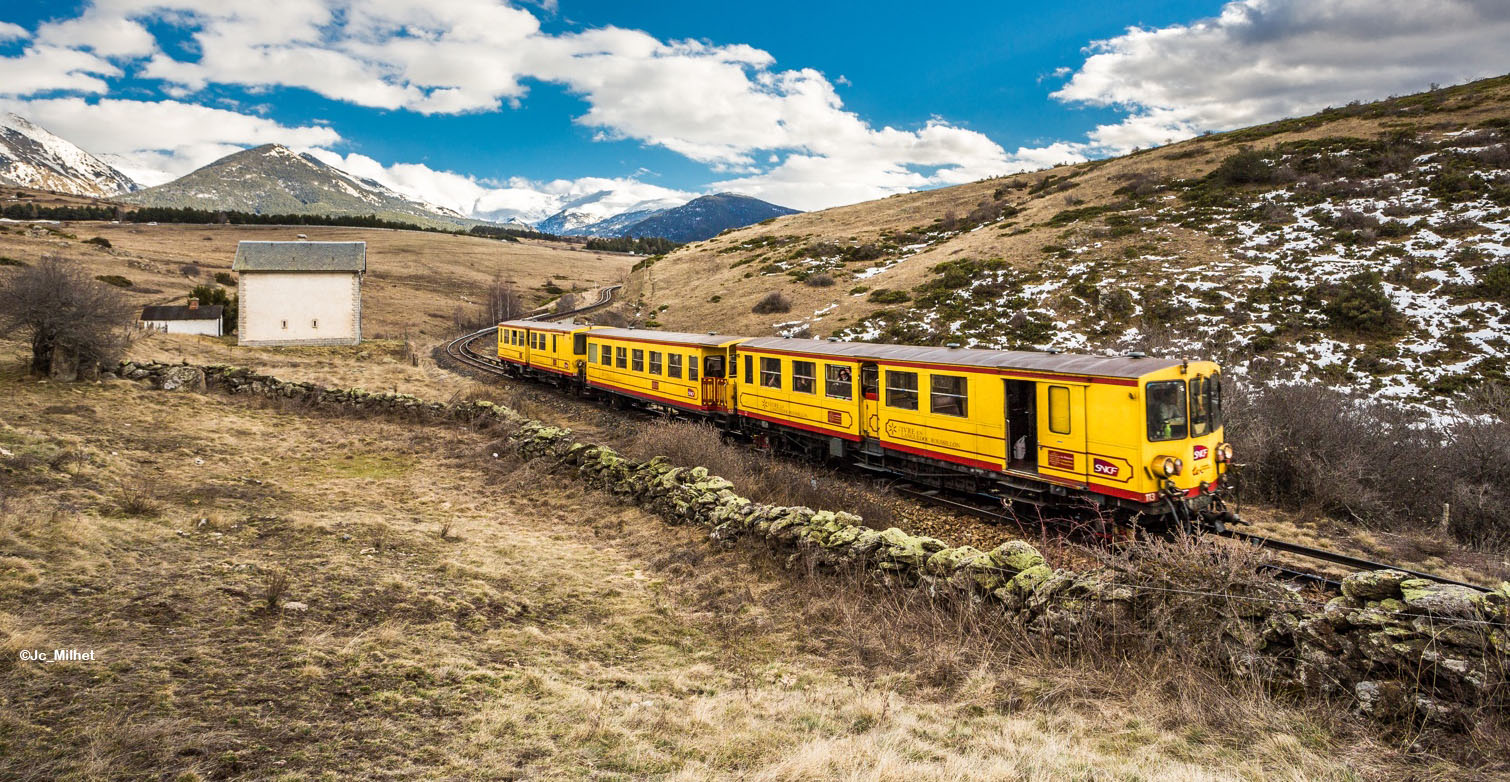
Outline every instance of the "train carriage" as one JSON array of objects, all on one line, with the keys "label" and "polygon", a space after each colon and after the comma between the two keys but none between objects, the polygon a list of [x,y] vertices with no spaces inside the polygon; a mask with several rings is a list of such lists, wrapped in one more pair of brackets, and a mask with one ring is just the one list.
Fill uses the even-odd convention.
[{"label": "train carriage", "polygon": [[1216,364],[1129,356],[1110,357],[771,338],[743,340],[738,346],[737,410],[740,418],[809,452],[822,451],[952,488],[1009,495],[1034,502],[1069,495],[1148,513],[1183,512],[1208,506],[1225,470],[1220,413],[1220,376]]},{"label": "train carriage", "polygon": [[520,373],[544,377],[558,383],[574,380],[580,381],[587,354],[586,334],[599,328],[570,322],[561,323],[515,320],[499,323],[497,350],[498,358]]},{"label": "train carriage", "polygon": [[708,416],[725,415],[731,411],[731,395],[727,380],[727,368],[735,346],[742,338],[725,335],[679,333],[640,329],[604,328],[587,333],[585,386],[595,390],[644,403],[651,403]]}]

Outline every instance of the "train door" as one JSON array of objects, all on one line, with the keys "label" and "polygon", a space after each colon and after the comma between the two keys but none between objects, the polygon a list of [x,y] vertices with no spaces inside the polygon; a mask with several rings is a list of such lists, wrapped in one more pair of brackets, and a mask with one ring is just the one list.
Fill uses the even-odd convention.
[{"label": "train door", "polygon": [[1005,386],[1007,432],[1006,445],[1006,462],[1009,469],[1036,473],[1038,465],[1036,382],[1006,379]]},{"label": "train door", "polygon": [[1043,415],[1038,423],[1039,439],[1042,450],[1040,470],[1083,481],[1087,470],[1085,412],[1085,387],[1048,382],[1039,385],[1043,395],[1040,404]]},{"label": "train door", "polygon": [[861,364],[860,370],[861,412],[860,430],[862,437],[880,438],[879,407],[879,371],[876,364],[867,362]]},{"label": "train door", "polygon": [[726,410],[727,406],[724,401],[727,387],[725,363],[726,359],[725,355],[708,355],[703,358],[702,391],[703,403],[711,409],[716,410]]}]

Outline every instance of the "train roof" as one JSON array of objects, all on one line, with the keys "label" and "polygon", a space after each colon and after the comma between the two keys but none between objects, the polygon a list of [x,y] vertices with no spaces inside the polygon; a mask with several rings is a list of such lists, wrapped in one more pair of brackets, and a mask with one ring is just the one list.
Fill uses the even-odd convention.
[{"label": "train roof", "polygon": [[773,337],[749,339],[740,344],[740,349],[767,350],[851,359],[863,359],[1049,372],[1117,378],[1135,378],[1181,364],[1177,359],[1126,356],[1101,356],[1030,351],[1015,351],[899,345]]},{"label": "train roof", "polygon": [[721,346],[747,339],[739,336],[702,333],[693,333],[671,332],[650,329],[606,328],[592,331],[592,337],[606,337],[637,340],[646,340],[667,343],[706,346]]},{"label": "train roof", "polygon": [[538,331],[565,333],[591,327],[584,324],[579,324],[571,321],[563,322],[535,321],[525,320],[513,320],[500,323],[499,327],[519,328]]}]

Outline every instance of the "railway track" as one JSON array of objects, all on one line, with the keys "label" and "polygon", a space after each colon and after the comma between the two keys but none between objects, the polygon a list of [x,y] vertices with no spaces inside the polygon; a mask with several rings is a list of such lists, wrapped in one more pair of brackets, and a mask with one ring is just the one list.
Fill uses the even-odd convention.
[{"label": "railway track", "polygon": [[[1329,550],[1228,529],[1204,529],[1204,533],[1222,537],[1276,552],[1333,564],[1359,571],[1393,569],[1415,577],[1487,592],[1487,587],[1399,566],[1374,561]],[[976,517],[992,523],[1018,524],[1017,518],[984,502],[932,489],[900,482],[892,485],[891,489],[902,496]],[[473,343],[495,334],[497,329],[490,327],[456,338],[445,345],[446,353],[459,363],[473,369],[496,375],[505,374],[501,361],[471,349]],[[1341,582],[1325,575],[1271,563],[1265,569],[1280,579],[1340,592]],[[590,305],[562,313],[543,313],[525,319],[546,321],[565,319],[609,306],[622,286],[616,285],[602,289],[599,300]]]}]

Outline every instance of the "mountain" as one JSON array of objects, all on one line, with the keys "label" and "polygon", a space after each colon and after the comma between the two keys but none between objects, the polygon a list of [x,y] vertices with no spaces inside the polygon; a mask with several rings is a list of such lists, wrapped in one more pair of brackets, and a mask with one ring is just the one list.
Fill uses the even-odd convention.
[{"label": "mountain", "polygon": [[745,227],[769,219],[797,213],[795,210],[769,203],[753,197],[732,193],[722,193],[700,197],[678,207],[661,210],[631,224],[616,229],[612,236],[640,237],[658,237],[684,243],[709,239],[728,229]]},{"label": "mountain", "polygon": [[680,206],[688,201],[685,197],[661,196],[645,199],[631,191],[605,189],[584,195],[564,203],[558,212],[536,223],[536,230],[559,235],[598,236],[617,236],[616,230],[665,209]]},{"label": "mountain", "polygon": [[15,114],[0,114],[0,183],[91,197],[106,197],[137,190],[139,186],[124,174],[71,143]]},{"label": "mountain", "polygon": [[268,214],[317,214],[337,216],[375,215],[379,218],[441,228],[467,227],[485,223],[445,208],[410,199],[370,179],[357,177],[327,164],[306,153],[297,153],[281,145],[269,144],[230,155],[168,183],[127,194],[118,200],[149,206],[229,210]]},{"label": "mountain", "polygon": [[770,218],[790,214],[796,211],[744,195],[725,193],[699,197],[686,202],[679,199],[659,199],[637,202],[619,211],[613,210],[622,203],[622,197],[613,191],[603,191],[585,196],[566,205],[560,212],[536,224],[537,230],[563,235],[610,237],[658,237],[680,242],[695,241],[712,237],[726,229],[746,226]]},{"label": "mountain", "polygon": [[[1442,406],[1455,394],[1510,373],[1510,77],[1501,77],[1197,138],[1128,155],[779,218],[680,249],[638,269],[624,294],[669,329],[766,335],[807,333],[843,339],[1107,353],[1142,350],[1159,355],[1215,358],[1250,378],[1307,380],[1383,398]],[[753,312],[754,304],[775,291],[790,301],[790,311],[773,317]]]}]

